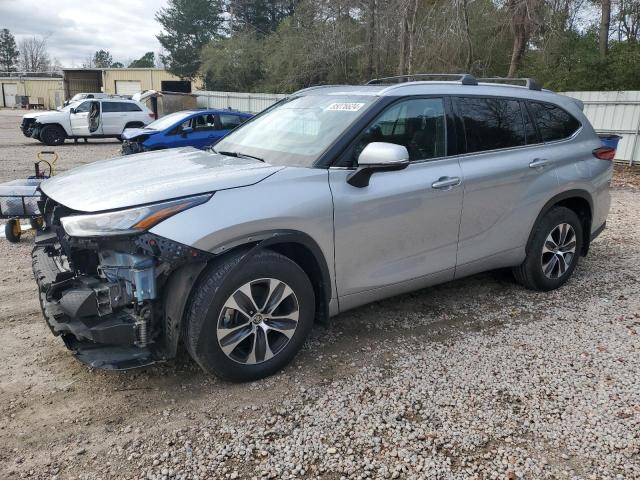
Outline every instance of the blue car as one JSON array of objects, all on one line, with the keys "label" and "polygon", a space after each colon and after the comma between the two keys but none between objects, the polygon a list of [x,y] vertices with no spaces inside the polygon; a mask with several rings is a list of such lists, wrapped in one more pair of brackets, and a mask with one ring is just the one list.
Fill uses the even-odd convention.
[{"label": "blue car", "polygon": [[147,151],[188,146],[204,149],[216,143],[229,132],[253,116],[247,113],[229,110],[203,110],[179,111],[163,117],[142,128],[129,128],[124,130],[121,136],[123,142],[122,151],[124,155]]}]

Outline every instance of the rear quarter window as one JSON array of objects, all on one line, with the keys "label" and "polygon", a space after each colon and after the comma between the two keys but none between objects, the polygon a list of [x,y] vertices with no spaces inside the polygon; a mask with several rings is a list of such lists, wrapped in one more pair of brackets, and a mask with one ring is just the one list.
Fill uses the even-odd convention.
[{"label": "rear quarter window", "polygon": [[123,111],[136,112],[142,111],[140,107],[137,104],[133,103],[124,103],[120,104],[123,106]]},{"label": "rear quarter window", "polygon": [[467,146],[467,153],[486,151],[525,145],[526,139],[524,121],[519,101],[512,99],[502,98],[460,97],[457,101],[457,108],[459,115],[463,120]]},{"label": "rear quarter window", "polygon": [[567,112],[561,108],[553,104],[538,102],[529,102],[529,107],[534,118],[541,136],[542,141],[546,142],[568,138],[574,134],[581,126],[580,122]]}]

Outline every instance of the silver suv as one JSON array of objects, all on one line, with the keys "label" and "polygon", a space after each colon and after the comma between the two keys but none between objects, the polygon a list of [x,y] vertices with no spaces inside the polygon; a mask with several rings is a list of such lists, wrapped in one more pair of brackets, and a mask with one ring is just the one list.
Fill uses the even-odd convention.
[{"label": "silver suv", "polygon": [[118,369],[137,367],[174,357],[181,341],[203,370],[234,380],[249,380],[271,375],[290,361],[302,345],[313,324],[365,303],[492,269],[512,267],[517,280],[529,289],[551,290],[565,283],[606,223],[614,151],[603,147],[576,100],[541,89],[531,80],[523,86],[479,82],[468,74],[443,80],[425,75],[377,80],[364,86],[321,86],[298,91],[247,122],[218,143],[211,152],[185,148],[138,154],[87,165],[45,181],[41,186],[45,227],[37,233],[33,264],[44,315],[50,327],[83,362],[97,368]]}]

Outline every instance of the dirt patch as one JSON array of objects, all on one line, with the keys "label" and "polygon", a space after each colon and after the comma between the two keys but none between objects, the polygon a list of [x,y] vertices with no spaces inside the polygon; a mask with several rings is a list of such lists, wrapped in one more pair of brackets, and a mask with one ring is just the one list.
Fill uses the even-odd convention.
[{"label": "dirt patch", "polygon": [[640,190],[640,166],[636,165],[632,166],[615,164],[614,175],[612,182],[612,186],[618,188],[625,188],[632,189],[636,191]]}]

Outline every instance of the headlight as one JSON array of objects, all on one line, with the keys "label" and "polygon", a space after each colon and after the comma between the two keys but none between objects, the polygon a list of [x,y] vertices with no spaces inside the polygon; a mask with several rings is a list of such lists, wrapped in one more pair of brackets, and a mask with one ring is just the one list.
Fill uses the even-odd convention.
[{"label": "headlight", "polygon": [[79,237],[108,236],[134,234],[147,230],[162,221],[177,213],[197,205],[204,203],[210,199],[213,194],[206,194],[193,197],[134,208],[98,214],[69,216],[61,218],[62,227],[69,236]]}]

